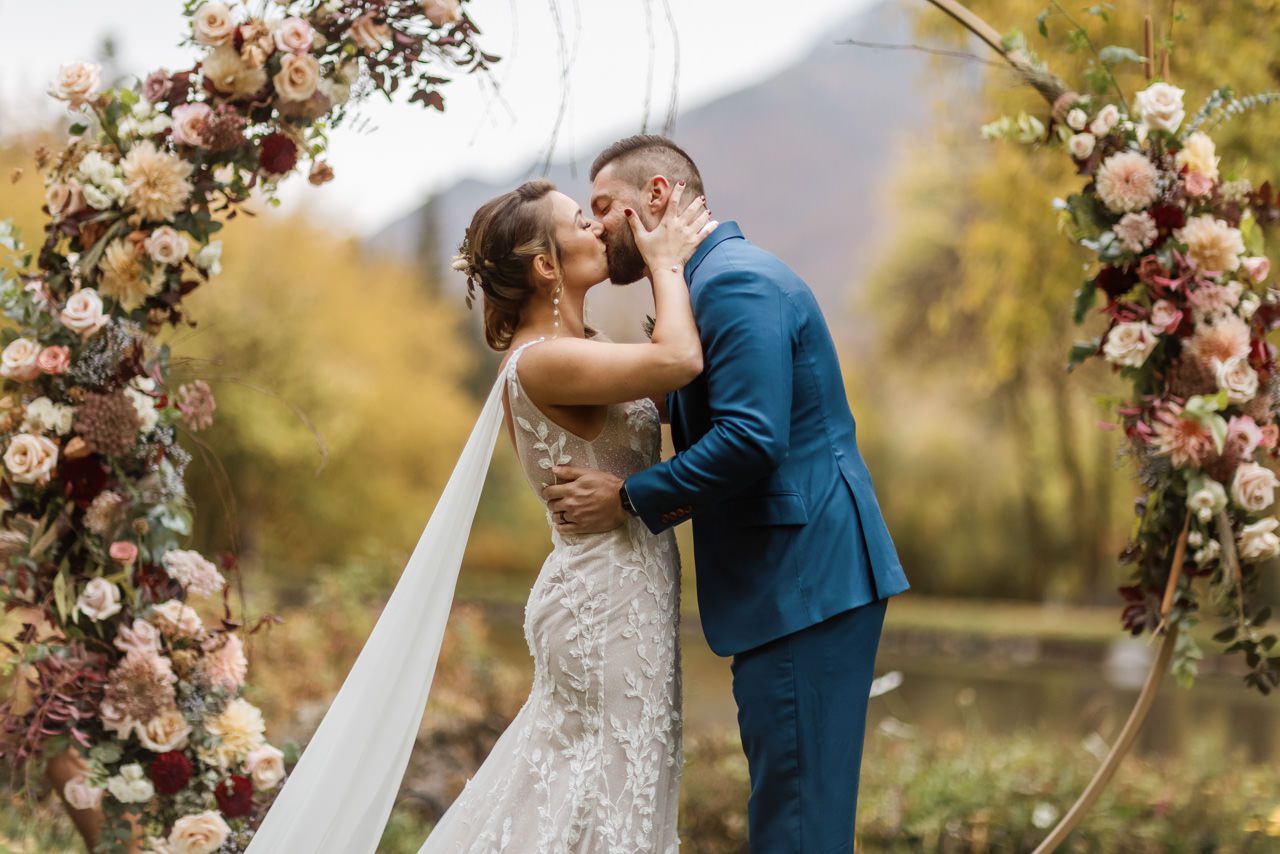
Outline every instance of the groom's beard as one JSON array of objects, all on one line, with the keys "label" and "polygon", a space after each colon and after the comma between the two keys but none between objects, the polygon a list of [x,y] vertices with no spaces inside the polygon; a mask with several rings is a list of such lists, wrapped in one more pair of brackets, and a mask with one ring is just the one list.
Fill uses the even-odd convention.
[{"label": "groom's beard", "polygon": [[634,241],[634,237],[628,224],[623,223],[621,232],[615,235],[605,235],[606,253],[609,278],[613,285],[627,285],[635,282],[644,277],[646,264]]}]

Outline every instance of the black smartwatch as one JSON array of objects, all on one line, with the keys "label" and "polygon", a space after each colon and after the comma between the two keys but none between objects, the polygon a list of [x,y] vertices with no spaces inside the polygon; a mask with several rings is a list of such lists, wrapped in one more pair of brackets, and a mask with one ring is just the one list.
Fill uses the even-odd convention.
[{"label": "black smartwatch", "polygon": [[639,516],[631,502],[624,483],[619,490],[619,497],[622,508],[629,516]]}]

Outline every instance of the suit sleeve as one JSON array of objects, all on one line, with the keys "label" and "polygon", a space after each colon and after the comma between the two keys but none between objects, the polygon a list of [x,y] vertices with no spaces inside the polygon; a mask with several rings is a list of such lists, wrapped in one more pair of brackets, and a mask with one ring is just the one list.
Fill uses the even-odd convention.
[{"label": "suit sleeve", "polygon": [[777,468],[788,453],[792,388],[792,353],[789,303],[778,284],[757,272],[732,268],[718,272],[699,287],[694,308],[699,325],[712,426],[708,432],[682,453],[627,478],[626,489],[634,509],[652,532],[659,533],[704,508],[739,493]]}]

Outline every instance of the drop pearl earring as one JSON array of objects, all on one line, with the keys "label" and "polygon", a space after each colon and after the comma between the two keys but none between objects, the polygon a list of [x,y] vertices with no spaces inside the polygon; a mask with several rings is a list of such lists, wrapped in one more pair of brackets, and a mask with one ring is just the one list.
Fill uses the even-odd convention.
[{"label": "drop pearl earring", "polygon": [[558,337],[560,329],[560,312],[559,308],[560,298],[560,294],[562,290],[562,285],[557,285],[552,297],[553,311],[553,338]]}]

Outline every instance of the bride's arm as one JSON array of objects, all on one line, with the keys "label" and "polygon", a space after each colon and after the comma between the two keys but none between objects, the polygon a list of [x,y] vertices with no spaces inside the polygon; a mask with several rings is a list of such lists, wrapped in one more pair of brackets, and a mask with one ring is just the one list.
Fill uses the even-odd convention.
[{"label": "bride's arm", "polygon": [[683,184],[675,186],[662,220],[653,231],[647,231],[633,210],[626,217],[650,272],[656,308],[654,330],[650,343],[620,344],[572,338],[552,340],[526,350],[517,368],[526,391],[540,404],[565,405],[598,405],[662,396],[687,384],[702,372],[702,350],[682,266],[704,236],[709,217],[701,197],[679,212]]}]

